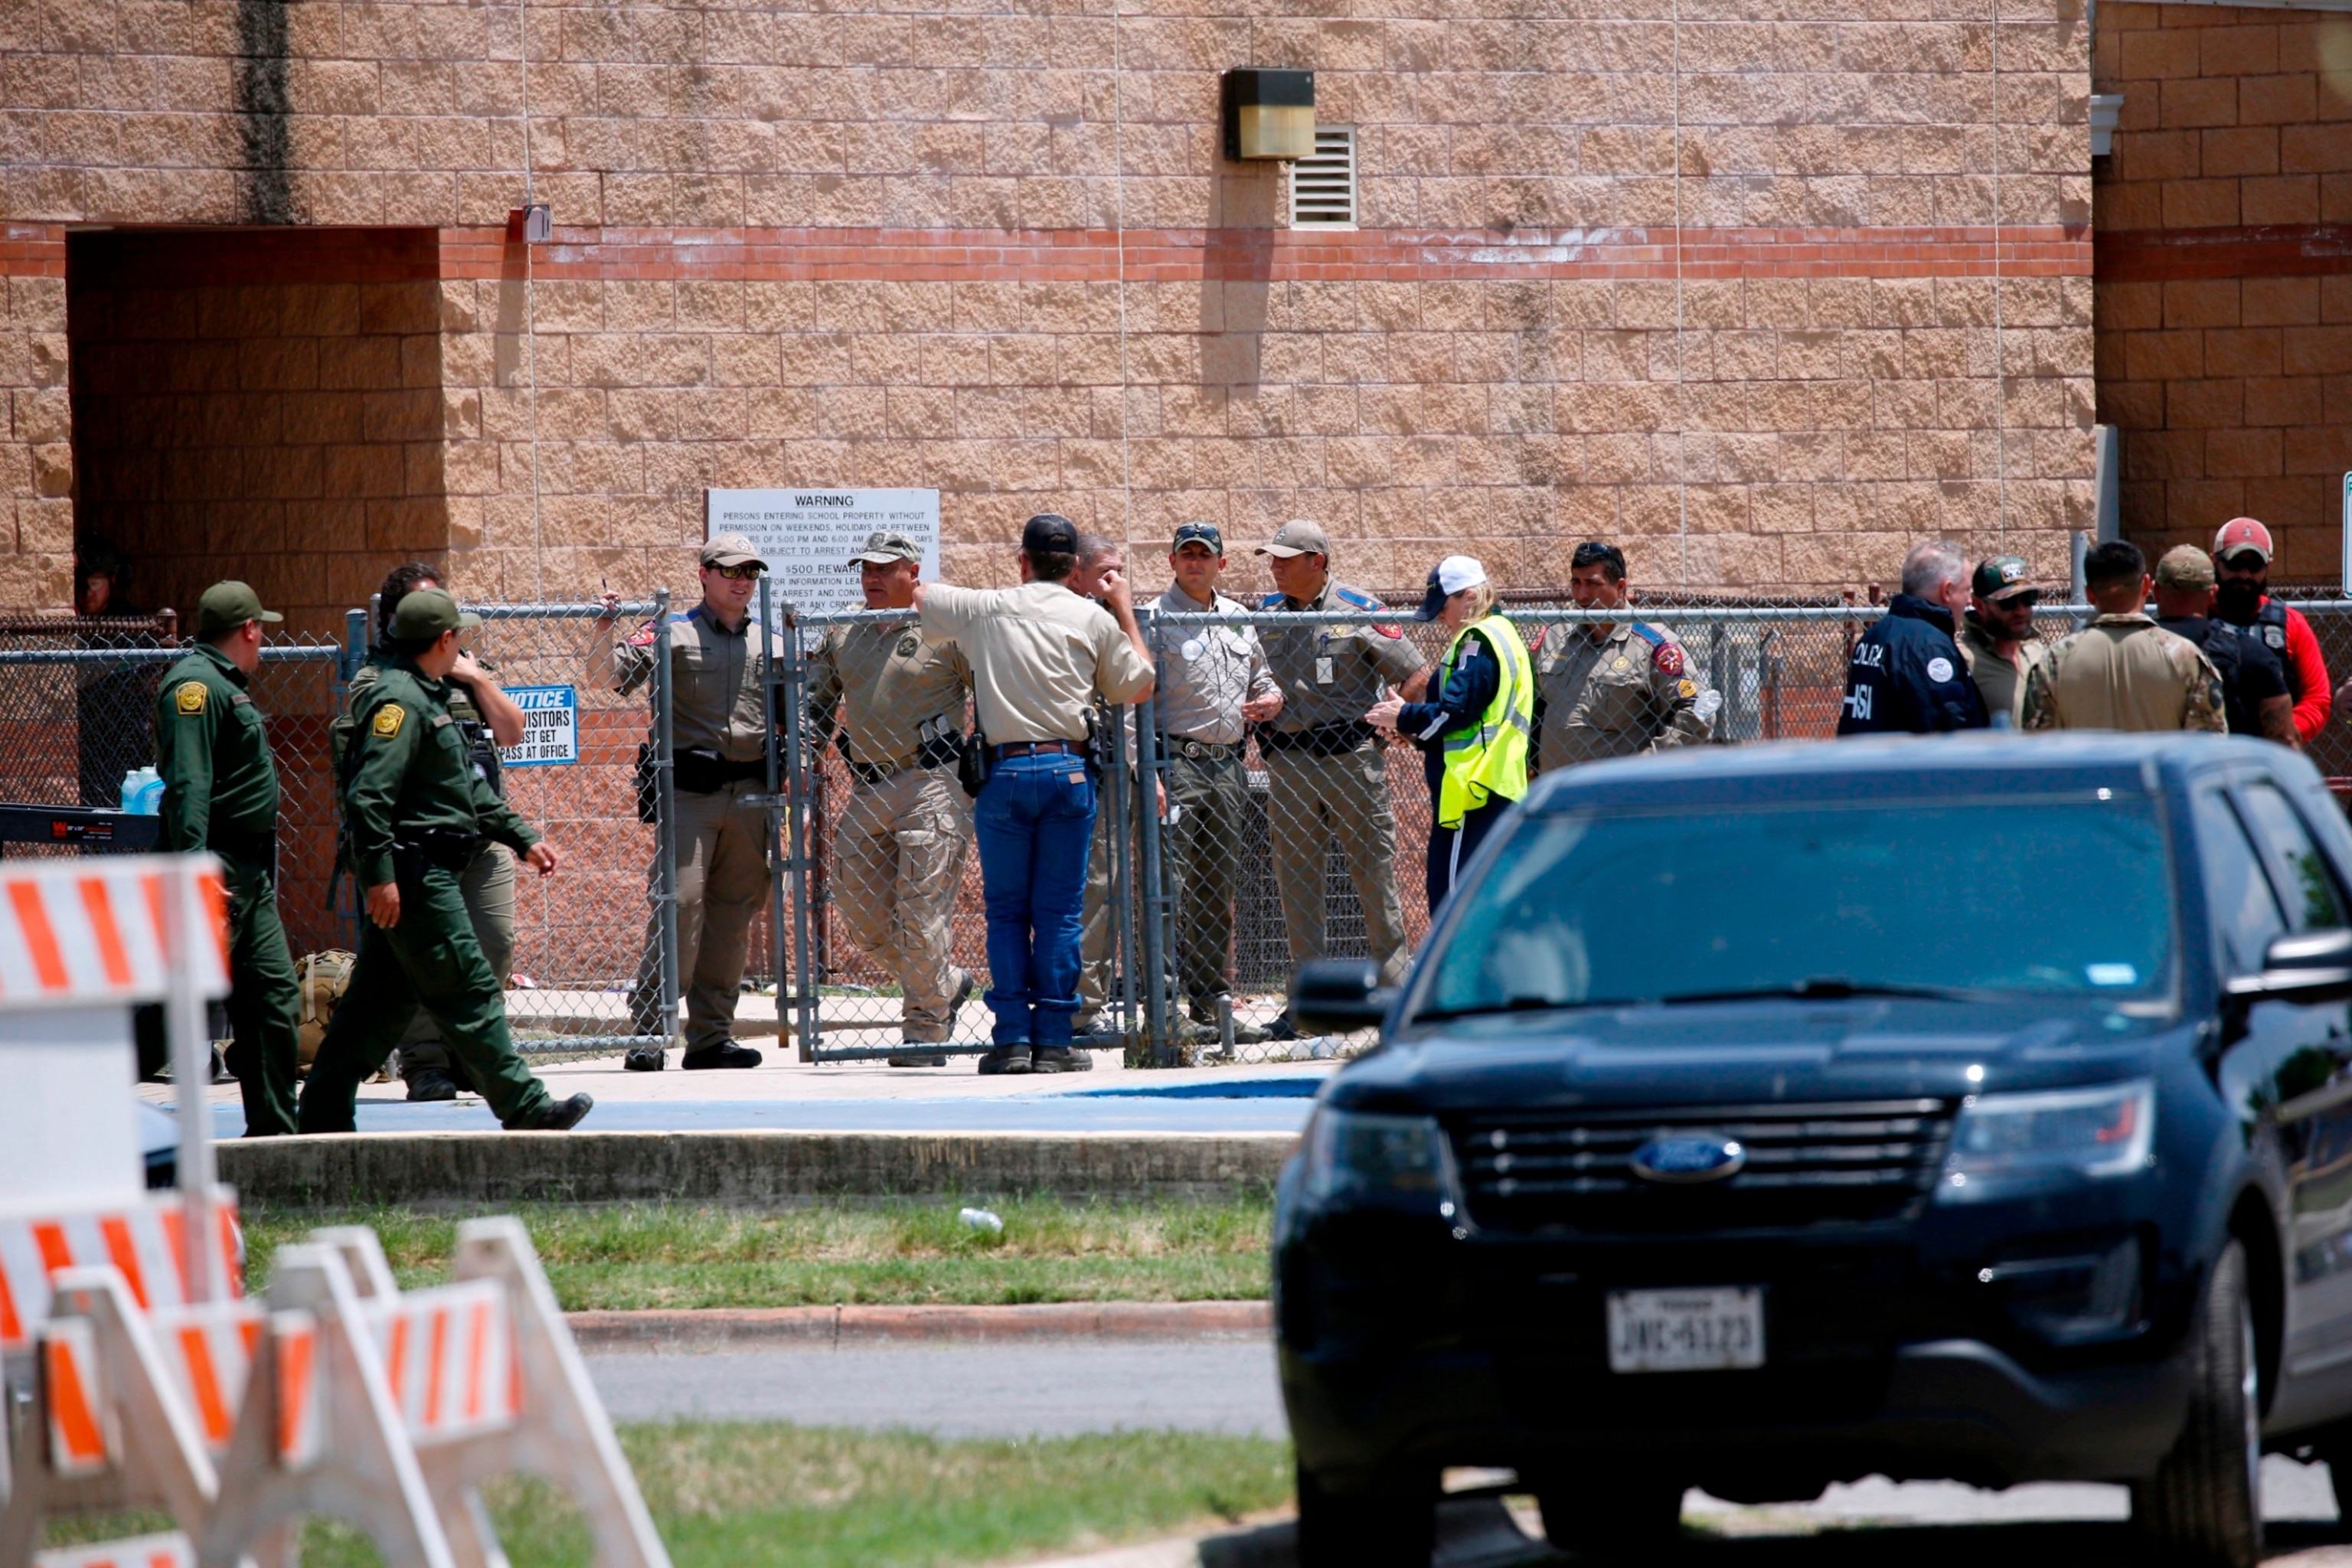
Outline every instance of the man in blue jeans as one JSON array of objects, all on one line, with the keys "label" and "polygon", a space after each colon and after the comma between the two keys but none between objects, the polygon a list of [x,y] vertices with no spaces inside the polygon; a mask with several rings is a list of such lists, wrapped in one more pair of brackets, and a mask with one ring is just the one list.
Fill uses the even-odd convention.
[{"label": "man in blue jeans", "polygon": [[1021,540],[1019,587],[983,591],[928,583],[914,590],[923,628],[959,644],[970,668],[989,773],[975,804],[975,838],[982,867],[994,1046],[978,1063],[981,1074],[1078,1071],[1092,1063],[1072,1047],[1073,1018],[1078,1005],[1083,903],[1096,799],[1087,742],[1094,697],[1114,704],[1139,700],[1153,688],[1152,658],[1134,617],[1130,588],[1120,573],[1106,573],[1094,603],[1066,586],[1076,562],[1077,529],[1068,519],[1050,512],[1029,519]]}]

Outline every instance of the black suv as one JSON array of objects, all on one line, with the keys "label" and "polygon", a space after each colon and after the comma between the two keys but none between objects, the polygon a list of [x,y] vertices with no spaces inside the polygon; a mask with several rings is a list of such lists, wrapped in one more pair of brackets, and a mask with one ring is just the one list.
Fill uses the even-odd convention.
[{"label": "black suv", "polygon": [[2104,735],[1716,748],[1547,775],[1482,853],[1395,995],[1360,962],[1307,965],[1292,994],[1303,1026],[1382,1028],[1382,1045],[1331,1079],[1278,1189],[1274,1268],[1281,1373],[1297,1457],[1302,1552],[1311,1565],[1426,1560],[1440,1468],[1510,1467],[1560,1545],[1630,1544],[1672,1534],[1687,1486],[1738,1501],[1805,1500],[1842,1478],[2127,1481],[2136,1525],[2166,1558],[2241,1568],[2261,1552],[2256,1470],[2263,1448],[2351,1455],[2352,1279],[2352,831],[2310,763],[2265,742]]}]

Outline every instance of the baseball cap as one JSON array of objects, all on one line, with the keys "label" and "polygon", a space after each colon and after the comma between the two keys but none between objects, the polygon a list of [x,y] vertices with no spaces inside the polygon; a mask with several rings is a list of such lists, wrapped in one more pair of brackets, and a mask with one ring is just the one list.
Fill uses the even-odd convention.
[{"label": "baseball cap", "polygon": [[2205,552],[2193,545],[2182,544],[2172,548],[2160,558],[2155,572],[2155,581],[2159,587],[2193,591],[2212,588],[2216,580],[2212,560]]},{"label": "baseball cap", "polygon": [[1436,619],[1447,599],[1467,588],[1485,584],[1489,580],[1482,563],[1475,558],[1464,555],[1453,555],[1445,558],[1428,574],[1426,593],[1413,615],[1416,620],[1425,622]]},{"label": "baseball cap", "polygon": [[2217,560],[2224,560],[2242,551],[2253,551],[2267,566],[2274,553],[2273,540],[2267,527],[2260,521],[2248,517],[2238,517],[2225,523],[2215,535],[2212,555]]},{"label": "baseball cap", "polygon": [[481,624],[479,616],[459,610],[452,595],[445,588],[417,589],[402,597],[392,619],[391,637],[402,642],[436,638],[446,632],[476,626]]},{"label": "baseball cap", "polygon": [[707,567],[756,566],[763,572],[769,568],[749,540],[738,533],[713,537],[701,547],[699,560],[701,565]]},{"label": "baseball cap", "polygon": [[1266,544],[1258,548],[1255,553],[1290,557],[1307,553],[1330,554],[1328,535],[1319,524],[1305,520],[1293,520],[1284,524]]},{"label": "baseball cap", "polygon": [[198,603],[197,627],[199,637],[211,637],[250,622],[282,623],[282,616],[264,608],[256,592],[243,581],[228,580],[214,584],[204,592]]},{"label": "baseball cap", "polygon": [[1074,554],[1077,549],[1077,530],[1074,521],[1060,514],[1049,512],[1032,516],[1024,525],[1021,542],[1022,552],[1031,554],[1050,553]]},{"label": "baseball cap", "polygon": [[1221,531],[1214,524],[1205,521],[1188,521],[1179,527],[1174,535],[1171,552],[1190,542],[1202,542],[1215,554],[1221,556],[1225,552]]},{"label": "baseball cap", "polygon": [[1972,592],[1979,597],[1996,602],[2032,589],[2028,563],[2016,556],[1998,556],[1984,560],[1975,569],[1971,583]]},{"label": "baseball cap", "polygon": [[920,563],[922,556],[921,547],[903,531],[882,530],[869,533],[861,551],[851,558],[850,564],[869,563],[884,565],[900,562]]}]

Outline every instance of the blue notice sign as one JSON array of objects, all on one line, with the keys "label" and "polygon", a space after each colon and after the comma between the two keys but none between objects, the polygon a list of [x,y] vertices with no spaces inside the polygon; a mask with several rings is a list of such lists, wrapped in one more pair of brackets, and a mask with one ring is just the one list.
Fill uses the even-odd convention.
[{"label": "blue notice sign", "polygon": [[578,761],[577,692],[572,685],[505,688],[505,694],[522,710],[526,721],[525,734],[516,746],[499,748],[501,761],[507,767],[572,763]]}]

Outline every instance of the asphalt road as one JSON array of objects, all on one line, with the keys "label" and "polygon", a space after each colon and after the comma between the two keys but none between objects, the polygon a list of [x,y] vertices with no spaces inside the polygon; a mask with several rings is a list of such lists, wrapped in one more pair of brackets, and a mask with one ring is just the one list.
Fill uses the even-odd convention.
[{"label": "asphalt road", "polygon": [[[587,1362],[612,1415],[628,1420],[686,1416],[923,1430],[951,1437],[1059,1436],[1118,1429],[1172,1428],[1283,1436],[1285,1429],[1270,1345],[1252,1336],[1174,1342],[1100,1341],[980,1345],[962,1343],[700,1353],[593,1352]],[[1692,1557],[1735,1568],[1958,1567],[1981,1568],[1990,1552],[2079,1568],[2132,1564],[2126,1493],[2118,1487],[2040,1484],[1996,1493],[1946,1482],[1895,1483],[1875,1478],[1834,1487],[1813,1504],[1741,1508],[1693,1490],[1684,1504]],[[2339,1530],[2326,1469],[2273,1455],[2263,1467],[2265,1516],[2275,1525],[2273,1561],[2298,1568],[2352,1566],[2352,1535]],[[1495,1563],[1497,1539],[1489,1531],[1462,1558]],[[1529,1542],[1524,1561],[1565,1563]]]}]

